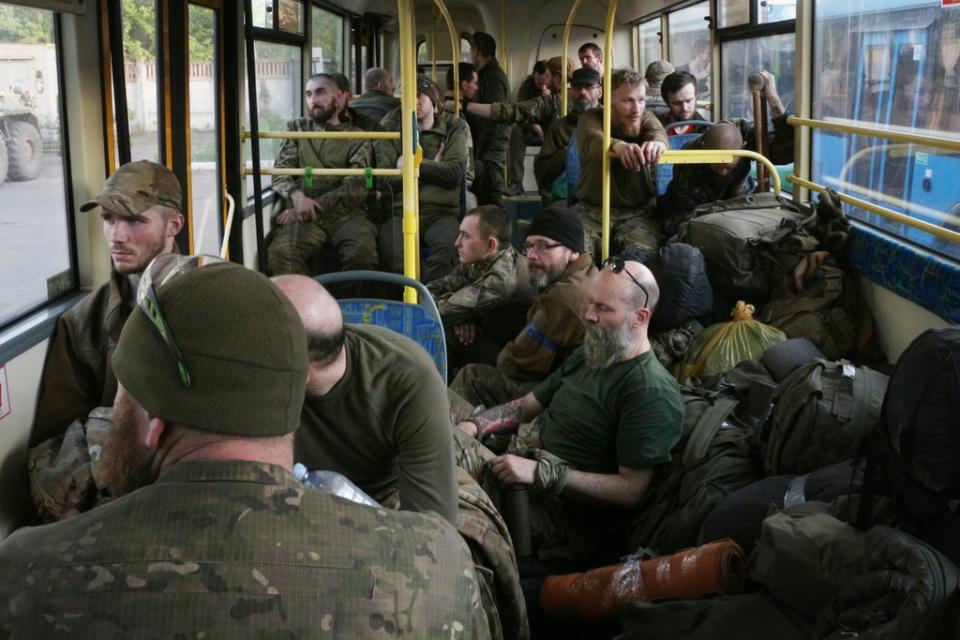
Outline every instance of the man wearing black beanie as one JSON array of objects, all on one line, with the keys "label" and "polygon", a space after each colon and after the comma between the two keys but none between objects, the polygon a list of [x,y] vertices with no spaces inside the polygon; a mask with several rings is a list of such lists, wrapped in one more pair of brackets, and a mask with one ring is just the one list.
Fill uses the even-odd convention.
[{"label": "man wearing black beanie", "polygon": [[480,364],[466,365],[451,384],[451,389],[473,405],[482,404],[489,407],[501,404],[526,393],[558,366],[566,356],[583,342],[584,332],[581,311],[586,301],[589,281],[597,271],[590,256],[584,252],[583,226],[579,216],[570,210],[554,206],[542,210],[529,226],[525,246],[531,286],[538,292],[527,315],[527,324],[516,338],[505,346],[498,355],[496,367]]}]

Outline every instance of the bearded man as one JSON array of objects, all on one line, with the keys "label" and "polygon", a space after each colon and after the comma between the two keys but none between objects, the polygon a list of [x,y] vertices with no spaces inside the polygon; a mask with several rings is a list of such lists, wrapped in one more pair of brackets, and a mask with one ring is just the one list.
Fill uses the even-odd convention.
[{"label": "bearded man", "polygon": [[[267,255],[268,269],[273,275],[288,274],[313,275],[314,259],[327,244],[334,245],[342,270],[378,269],[377,227],[366,215],[363,207],[367,194],[362,176],[274,176],[272,181],[273,191],[288,204],[274,219],[275,226],[268,239]],[[275,168],[365,168],[372,165],[372,148],[369,140],[317,139],[286,139],[280,147],[275,164]],[[305,99],[310,117],[290,121],[287,125],[289,131],[362,131],[352,121],[340,119],[341,107],[346,103],[346,95],[332,75],[321,73],[312,76],[305,86]]]},{"label": "bearded man", "polygon": [[660,293],[653,275],[642,263],[617,259],[607,261],[591,283],[583,313],[586,330],[584,343],[549,377],[524,396],[461,421],[456,427],[466,436],[481,439],[517,430],[504,455],[494,457],[473,442],[461,443],[460,465],[475,471],[485,487],[531,487],[531,539],[542,558],[557,557],[562,548],[574,559],[588,566],[614,561],[627,551],[626,539],[637,516],[635,509],[653,481],[657,467],[668,462],[682,431],[683,405],[677,383],[656,359],[647,336],[649,322]]}]

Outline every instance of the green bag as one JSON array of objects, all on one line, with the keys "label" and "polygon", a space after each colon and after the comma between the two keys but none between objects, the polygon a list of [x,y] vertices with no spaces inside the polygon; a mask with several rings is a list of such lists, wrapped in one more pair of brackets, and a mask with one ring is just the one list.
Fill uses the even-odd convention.
[{"label": "green bag", "polygon": [[887,376],[866,367],[857,367],[846,361],[833,361],[817,358],[796,370],[781,382],[768,433],[760,437],[764,468],[768,475],[803,474],[852,457],[856,454],[862,440],[879,422],[883,400],[888,382]]},{"label": "green bag", "polygon": [[754,304],[769,300],[772,289],[790,272],[802,256],[818,247],[818,241],[810,232],[817,220],[817,213],[808,206],[801,206],[786,198],[769,193],[760,193],[699,206],[694,211],[694,217],[680,226],[676,240],[699,247],[706,259],[709,278],[715,289],[730,299],[743,299]]}]

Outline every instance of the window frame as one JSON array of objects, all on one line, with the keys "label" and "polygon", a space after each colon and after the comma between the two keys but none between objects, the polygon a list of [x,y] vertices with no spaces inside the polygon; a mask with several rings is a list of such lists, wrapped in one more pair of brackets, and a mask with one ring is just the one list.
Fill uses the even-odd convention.
[{"label": "window frame", "polygon": [[[0,324],[0,363],[8,362],[36,344],[51,335],[59,315],[68,308],[82,295],[81,291],[77,244],[77,231],[71,165],[70,141],[63,62],[64,55],[61,12],[45,9],[35,9],[52,12],[53,21],[53,41],[57,62],[58,107],[60,118],[63,182],[67,240],[69,270],[71,274],[72,286],[52,297],[32,305]],[[35,322],[29,322],[29,318],[34,318]]]}]

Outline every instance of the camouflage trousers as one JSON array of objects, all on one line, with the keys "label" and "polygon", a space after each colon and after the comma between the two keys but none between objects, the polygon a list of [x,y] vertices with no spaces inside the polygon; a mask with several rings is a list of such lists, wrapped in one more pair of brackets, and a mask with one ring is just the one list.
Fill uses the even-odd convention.
[{"label": "camouflage trousers", "polygon": [[268,236],[267,257],[268,270],[272,275],[291,274],[314,275],[312,264],[328,244],[334,247],[342,270],[376,270],[378,266],[377,245],[377,226],[363,215],[351,215],[347,217],[322,218],[309,222],[288,224],[275,227]]},{"label": "camouflage trousers", "polygon": [[483,364],[470,364],[463,367],[450,385],[450,389],[459,395],[463,400],[472,405],[481,405],[488,408],[504,404],[525,395],[536,385],[538,381],[517,381],[508,377],[494,366]]},{"label": "camouflage trousers", "polygon": [[[421,281],[427,283],[449,274],[457,266],[458,258],[455,244],[459,231],[458,213],[440,210],[428,211],[420,210],[419,223],[421,250]],[[381,264],[387,269],[397,273],[403,273],[403,244],[402,215],[395,215],[379,224],[378,245]]]},{"label": "camouflage trousers", "polygon": [[[633,245],[656,252],[663,243],[664,238],[659,225],[654,216],[652,208],[628,209],[615,209],[611,208],[611,255],[617,254],[628,246]],[[586,252],[591,254],[599,265],[602,250],[601,207],[586,204],[581,202],[571,208],[580,215],[583,224]]]}]

